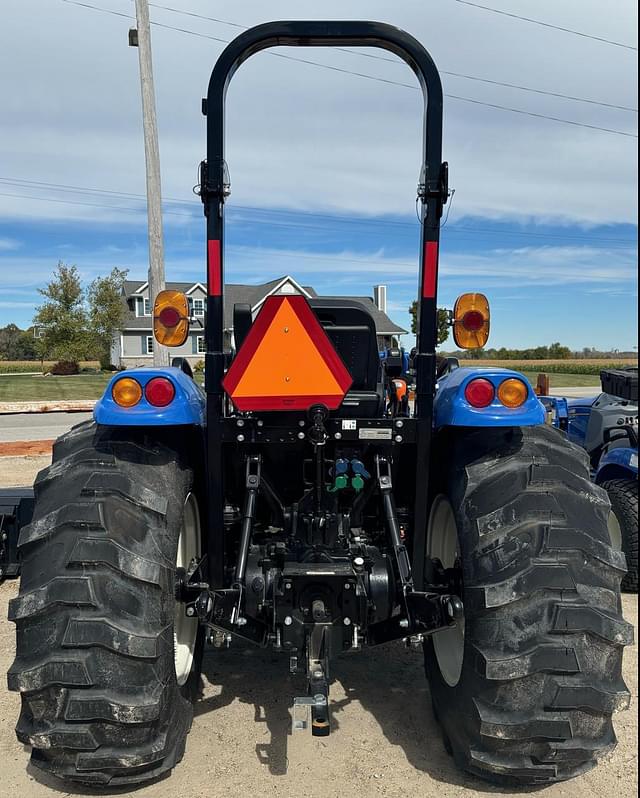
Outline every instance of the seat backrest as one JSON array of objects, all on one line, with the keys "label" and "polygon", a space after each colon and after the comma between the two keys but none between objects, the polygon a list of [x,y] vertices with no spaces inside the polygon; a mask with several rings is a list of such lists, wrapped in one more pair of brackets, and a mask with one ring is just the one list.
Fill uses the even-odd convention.
[{"label": "seat backrest", "polygon": [[247,303],[235,303],[233,307],[233,319],[234,331],[235,351],[239,350],[247,335],[252,324],[252,316],[251,305]]},{"label": "seat backrest", "polygon": [[318,297],[309,300],[312,308],[339,355],[353,378],[352,391],[376,391],[380,380],[380,360],[377,348],[375,322],[365,306],[355,300]]}]

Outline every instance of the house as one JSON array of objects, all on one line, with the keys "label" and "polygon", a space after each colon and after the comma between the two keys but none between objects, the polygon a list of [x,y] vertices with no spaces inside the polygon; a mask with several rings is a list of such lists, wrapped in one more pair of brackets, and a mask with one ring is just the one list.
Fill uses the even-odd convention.
[{"label": "house", "polygon": [[[114,337],[111,355],[113,366],[130,367],[150,364],[153,351],[153,335],[148,283],[140,281],[125,281],[123,288],[123,301],[126,305],[125,322],[119,334]],[[233,306],[237,303],[250,303],[254,319],[267,297],[274,294],[301,294],[308,298],[318,297],[317,292],[312,287],[301,285],[288,274],[278,279],[259,285],[225,284],[224,331],[224,347],[229,350],[234,347],[233,330]],[[166,287],[184,292],[190,301],[192,321],[189,336],[185,344],[171,349],[172,356],[183,356],[193,364],[203,359],[205,350],[204,329],[206,298],[206,286],[198,282],[167,282]],[[354,299],[364,304],[375,320],[379,350],[397,344],[399,336],[407,332],[390,320],[386,313],[386,286],[374,286],[374,297],[341,297]]]}]

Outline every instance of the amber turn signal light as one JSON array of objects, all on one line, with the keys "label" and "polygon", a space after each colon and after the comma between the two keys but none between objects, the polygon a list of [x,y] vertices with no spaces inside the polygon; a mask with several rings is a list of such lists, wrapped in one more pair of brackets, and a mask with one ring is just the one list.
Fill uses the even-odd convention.
[{"label": "amber turn signal light", "polygon": [[453,333],[455,342],[458,347],[465,349],[481,348],[485,345],[489,337],[490,323],[490,315],[489,304],[486,296],[480,293],[467,293],[458,297],[455,304],[453,314]]},{"label": "amber turn signal light", "polygon": [[189,316],[188,301],[186,295],[176,290],[167,289],[158,293],[154,302],[153,315],[153,326],[154,338],[159,344],[167,346],[180,346],[185,343],[189,330]]},{"label": "amber turn signal light", "polygon": [[112,397],[115,403],[121,407],[128,408],[135,406],[139,402],[142,397],[143,392],[141,387],[137,380],[127,377],[117,379],[112,388]]},{"label": "amber turn signal light", "polygon": [[527,400],[529,391],[527,386],[522,380],[515,378],[510,378],[503,381],[498,388],[498,400],[505,406],[511,408],[516,408],[521,406]]}]

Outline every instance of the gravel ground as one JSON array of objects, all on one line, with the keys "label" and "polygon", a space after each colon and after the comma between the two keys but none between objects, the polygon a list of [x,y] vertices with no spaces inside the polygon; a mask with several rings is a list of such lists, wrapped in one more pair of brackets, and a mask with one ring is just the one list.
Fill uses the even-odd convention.
[{"label": "gravel ground", "polygon": [[[235,645],[227,651],[210,650],[205,657],[202,698],[197,705],[185,757],[169,777],[134,792],[141,798],[172,798],[185,793],[191,798],[281,797],[322,798],[384,796],[391,798],[443,798],[516,794],[486,784],[459,771],[445,751],[431,711],[428,686],[423,674],[421,654],[397,643],[337,660],[331,694],[334,728],[331,737],[321,740],[300,733],[288,736],[290,697],[304,692],[304,685],[289,678],[284,658],[265,651]],[[545,798],[630,797],[637,795],[638,687],[637,645],[625,650],[625,678],[633,696],[630,710],[616,716],[619,745],[595,770],[570,782],[530,791]],[[5,690],[0,693],[0,760],[2,767],[0,794],[3,798],[51,798],[62,795],[93,795],[105,793],[78,790],[41,775],[28,765],[28,751],[16,740],[13,729],[18,716],[19,696]],[[0,585],[0,671],[6,671],[14,657],[14,627],[6,620],[8,600],[17,593],[17,583],[10,581]],[[0,458],[0,485],[25,484],[47,463],[47,459],[21,458]],[[637,627],[637,597],[628,595],[623,598],[625,617]]]}]

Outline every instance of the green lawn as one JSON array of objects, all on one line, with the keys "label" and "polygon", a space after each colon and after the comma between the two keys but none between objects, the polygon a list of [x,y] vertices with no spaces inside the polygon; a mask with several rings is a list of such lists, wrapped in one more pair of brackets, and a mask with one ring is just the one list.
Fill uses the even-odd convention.
[{"label": "green lawn", "polygon": [[[566,373],[548,373],[551,388],[562,387],[594,387],[599,388],[601,384],[599,375],[574,374]],[[540,370],[530,372],[522,370],[521,371],[535,387],[537,380],[537,376]]]},{"label": "green lawn", "polygon": [[[83,374],[75,376],[7,375],[0,375],[0,401],[35,401],[96,399],[101,396],[111,375],[106,374]],[[561,387],[589,387],[600,388],[600,378],[595,375],[569,374],[549,374],[552,388]],[[526,372],[521,372],[535,385],[538,372]]]},{"label": "green lawn", "polygon": [[7,401],[39,401],[62,400],[97,399],[101,396],[111,375],[106,374],[83,374],[72,376],[12,375],[0,375],[0,402]]}]

